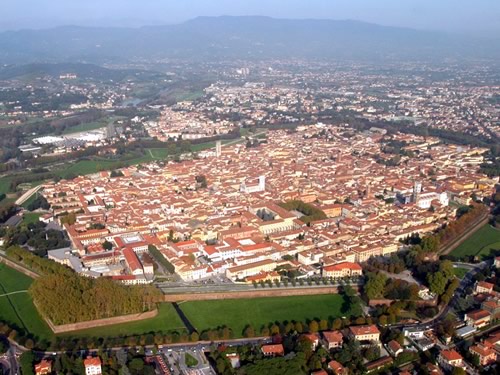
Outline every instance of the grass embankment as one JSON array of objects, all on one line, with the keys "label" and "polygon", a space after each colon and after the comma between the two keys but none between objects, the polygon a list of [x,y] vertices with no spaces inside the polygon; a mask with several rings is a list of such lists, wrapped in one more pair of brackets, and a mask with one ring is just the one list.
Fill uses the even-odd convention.
[{"label": "grass embankment", "polygon": [[[0,299],[0,321],[4,321],[13,327],[17,327],[41,339],[52,341],[55,335],[41,317],[33,303],[30,295],[26,292],[29,288],[33,280],[25,275],[9,267],[0,262]],[[185,331],[185,327],[180,318],[173,307],[171,303],[163,303],[159,305],[159,312],[157,316],[153,318],[135,322],[107,326],[63,334],[60,336],[73,337],[114,337],[145,334],[151,332]],[[5,295],[13,292],[20,292],[15,294]]]},{"label": "grass embankment", "polygon": [[500,250],[500,230],[495,228],[488,224],[485,224],[469,237],[449,254],[459,258],[467,256],[475,256],[484,257],[489,256],[492,250]]},{"label": "grass embankment", "polygon": [[287,297],[219,300],[185,302],[179,306],[196,329],[200,332],[210,329],[226,326],[232,329],[235,337],[241,337],[246,326],[251,325],[258,331],[262,326],[273,322],[294,321],[300,321],[304,323],[314,319],[332,319],[349,315],[349,312],[342,311],[344,306],[344,297],[340,295],[327,295],[295,296]]},{"label": "grass embankment", "polygon": [[114,337],[135,335],[139,335],[154,332],[184,331],[186,329],[171,303],[162,303],[158,307],[159,311],[157,316],[153,318],[140,321],[94,328],[64,334],[61,336],[82,337]]},{"label": "grass embankment", "polygon": [[[27,276],[9,267],[2,263],[0,263],[0,300],[0,320],[4,321],[13,327],[17,327],[41,339],[51,340],[53,333],[39,314],[30,296],[26,291],[30,286],[33,280]],[[3,295],[13,292],[20,292],[15,294]]]}]

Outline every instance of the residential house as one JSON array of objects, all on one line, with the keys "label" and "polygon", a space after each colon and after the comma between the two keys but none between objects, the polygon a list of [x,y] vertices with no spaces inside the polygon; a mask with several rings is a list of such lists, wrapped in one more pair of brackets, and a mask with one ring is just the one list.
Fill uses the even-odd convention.
[{"label": "residential house", "polygon": [[271,344],[267,345],[263,345],[261,349],[262,352],[264,356],[269,357],[283,356],[284,354],[284,348],[282,344]]},{"label": "residential house", "polygon": [[43,360],[39,363],[35,365],[35,374],[38,375],[46,375],[51,373],[52,371],[52,361],[44,359],[41,359]]},{"label": "residential house", "polygon": [[452,349],[448,350],[442,350],[438,356],[437,360],[441,367],[445,369],[446,370],[450,370],[454,367],[462,367],[464,366],[463,362],[463,358],[456,350]]},{"label": "residential house", "polygon": [[228,353],[227,355],[226,353],[226,358],[230,361],[232,368],[239,368],[240,366],[240,356],[236,353]]},{"label": "residential house", "polygon": [[494,284],[487,282],[483,281],[479,281],[475,283],[474,293],[477,294],[490,294],[492,293]]},{"label": "residential house", "polygon": [[85,373],[87,375],[101,375],[102,373],[102,369],[101,365],[102,365],[101,361],[99,357],[92,357],[88,356],[84,361]]},{"label": "residential house", "polygon": [[483,345],[484,344],[480,344],[469,347],[469,351],[474,355],[477,355],[479,359],[479,362],[481,366],[486,366],[490,364],[495,363],[497,359],[497,354],[494,349],[491,348]]},{"label": "residential house", "polygon": [[343,343],[343,336],[341,332],[339,331],[323,331],[322,333],[324,346],[329,350],[334,349],[341,348]]},{"label": "residential house", "polygon": [[328,363],[328,368],[333,371],[334,374],[337,375],[347,375],[348,373],[348,369],[338,362],[334,360],[333,360]]},{"label": "residential house", "polygon": [[401,345],[396,340],[392,340],[388,342],[387,347],[387,348],[389,352],[393,357],[397,357],[399,354],[403,352],[403,349]]},{"label": "residential house", "polygon": [[380,332],[376,326],[372,324],[373,325],[369,325],[353,326],[349,327],[349,335],[356,340],[360,342],[362,346],[365,345],[380,344]]},{"label": "residential house", "polygon": [[312,350],[315,351],[319,344],[320,338],[319,339],[319,334],[313,333],[307,333],[309,334],[304,334],[301,336],[307,339],[307,340],[311,342],[312,346]]},{"label": "residential house", "polygon": [[480,310],[476,310],[466,313],[464,317],[464,320],[467,324],[476,328],[481,328],[486,326],[490,323],[491,317],[491,313],[485,310],[479,309]]}]

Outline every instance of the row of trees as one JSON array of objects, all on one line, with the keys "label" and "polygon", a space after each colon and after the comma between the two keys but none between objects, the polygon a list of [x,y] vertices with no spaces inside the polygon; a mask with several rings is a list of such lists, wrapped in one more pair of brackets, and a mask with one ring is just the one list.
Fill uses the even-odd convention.
[{"label": "row of trees", "polygon": [[[173,274],[174,272],[175,274],[175,268],[163,255],[154,245],[148,245],[148,250],[152,257],[169,272]],[[173,235],[173,230],[172,233]]]},{"label": "row of trees", "polygon": [[41,258],[20,247],[9,247],[6,254],[12,259],[23,264],[34,271],[42,275],[34,281],[29,290],[34,301],[41,312],[55,324],[65,324],[105,318],[128,314],[138,313],[151,310],[161,298],[161,292],[156,288],[150,285],[142,286],[126,286],[115,282],[107,278],[100,278],[94,279],[81,276],[69,268],[47,259]]},{"label": "row of trees", "polygon": [[156,302],[160,299],[161,292],[153,286],[125,286],[106,278],[93,279],[81,276],[73,272],[69,272],[46,275],[35,280],[29,291],[40,312],[48,318],[55,324],[66,324],[144,312],[150,310],[156,306]]},{"label": "row of trees", "polygon": [[382,270],[394,274],[398,274],[405,270],[406,268],[404,261],[397,255],[393,255],[389,258],[385,257],[372,257],[366,262],[364,267],[366,271],[376,272],[378,270]]},{"label": "row of trees", "polygon": [[8,203],[10,204],[2,205],[0,208],[0,223],[2,223],[6,221],[17,212],[17,206],[14,205],[14,204]]},{"label": "row of trees", "polygon": [[46,199],[46,198],[41,195],[37,195],[36,199],[35,199],[28,204],[26,208],[30,211],[33,211],[39,209],[48,210],[50,207],[50,205]]},{"label": "row of trees", "polygon": [[486,212],[486,208],[482,204],[474,203],[469,211],[460,216],[457,220],[450,222],[448,225],[438,232],[437,236],[441,245],[445,246],[446,245],[454,240],[463,233],[466,229],[468,227],[479,219]]},{"label": "row of trees", "polygon": [[269,280],[265,281],[262,280],[258,282],[254,281],[252,283],[256,290],[259,286],[262,288],[267,288],[265,287],[273,288],[273,285],[279,288],[280,286],[288,287],[290,284],[294,287],[298,286],[303,286],[307,284],[309,286],[313,286],[313,284],[317,286],[322,285],[334,285],[347,283],[348,285],[351,281],[351,279],[347,277],[345,278],[329,278],[325,277],[321,278],[315,277],[317,278],[301,278],[299,279],[293,278],[289,281],[286,279],[282,281],[276,279],[273,281]]}]

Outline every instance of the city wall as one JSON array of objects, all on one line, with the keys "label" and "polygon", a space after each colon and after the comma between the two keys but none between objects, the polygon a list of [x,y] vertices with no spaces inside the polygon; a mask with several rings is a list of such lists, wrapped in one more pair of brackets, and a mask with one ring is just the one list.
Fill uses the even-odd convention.
[{"label": "city wall", "polygon": [[157,309],[151,311],[143,313],[126,315],[115,317],[82,322],[62,325],[54,325],[48,318],[44,318],[47,323],[53,332],[57,334],[64,333],[92,328],[100,327],[110,325],[122,323],[129,323],[134,321],[138,321],[151,318],[156,317],[158,313]]},{"label": "city wall", "polygon": [[[269,297],[279,297],[296,296],[311,295],[334,294],[338,294],[338,288],[333,286],[328,287],[298,288],[271,288],[242,291],[215,292],[197,293],[190,293],[168,294],[164,294],[164,301],[167,302],[195,301],[208,300],[233,299],[245,299]],[[355,291],[358,286],[353,285],[352,287]]]},{"label": "city wall", "polygon": [[8,266],[24,274],[29,277],[30,277],[34,279],[39,277],[38,273],[33,272],[18,264],[8,259],[3,256],[0,256],[0,263],[4,263]]}]

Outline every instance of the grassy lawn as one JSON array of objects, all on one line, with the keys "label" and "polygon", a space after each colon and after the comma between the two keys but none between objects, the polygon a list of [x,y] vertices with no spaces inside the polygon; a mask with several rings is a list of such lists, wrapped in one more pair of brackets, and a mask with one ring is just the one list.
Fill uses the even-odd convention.
[{"label": "grassy lawn", "polygon": [[112,169],[117,163],[113,161],[98,161],[86,160],[82,160],[78,162],[63,170],[57,173],[63,178],[71,174],[77,175],[84,175],[89,174],[96,173],[104,169]]},{"label": "grassy lawn", "polygon": [[153,158],[158,159],[165,159],[169,156],[167,148],[150,148],[152,149],[148,149],[148,151]]},{"label": "grassy lawn", "polygon": [[207,329],[213,329],[224,325],[230,327],[236,337],[241,336],[246,325],[251,324],[257,332],[262,326],[277,321],[299,321],[306,322],[313,319],[327,319],[340,317],[348,314],[342,311],[343,295],[329,295],[319,295],[266,298],[208,301],[192,301],[179,304],[182,310],[193,325],[200,332]]},{"label": "grassy lawn", "polygon": [[2,177],[4,178],[0,178],[0,193],[4,193],[7,194],[10,190],[11,178],[7,177]]},{"label": "grassy lawn", "polygon": [[159,305],[159,312],[157,316],[153,318],[140,321],[94,328],[63,334],[60,336],[75,337],[116,337],[130,335],[137,335],[160,331],[165,332],[177,330],[180,331],[186,329],[180,318],[173,307],[171,303],[163,303]]},{"label": "grassy lawn", "polygon": [[27,212],[23,214],[23,223],[25,224],[36,223],[39,221],[39,217],[42,215],[39,213],[27,213]]},{"label": "grassy lawn", "polygon": [[206,143],[195,144],[191,146],[191,148],[193,152],[197,152],[205,150],[212,148],[215,148],[215,142],[204,142]]},{"label": "grassy lawn", "polygon": [[103,122],[102,121],[98,121],[96,122],[84,123],[67,129],[63,132],[63,136],[64,135],[83,132],[99,129],[107,126],[107,121]]},{"label": "grassy lawn", "polygon": [[[53,333],[40,316],[33,303],[29,293],[20,293],[0,297],[0,319],[8,323],[28,332],[39,338],[49,340],[53,337]],[[0,263],[0,294],[8,293],[27,290],[32,283],[32,279],[17,271]]]},{"label": "grassy lawn", "polygon": [[454,267],[453,269],[455,276],[456,276],[460,279],[463,279],[465,275],[468,271],[467,269],[459,267]]},{"label": "grassy lawn", "polygon": [[471,256],[488,256],[493,249],[500,249],[500,230],[493,228],[489,224],[485,224],[456,248],[449,254],[458,257]]},{"label": "grassy lawn", "polygon": [[191,355],[192,354],[186,353],[185,356],[185,362],[188,367],[196,367],[198,364],[198,360]]}]

